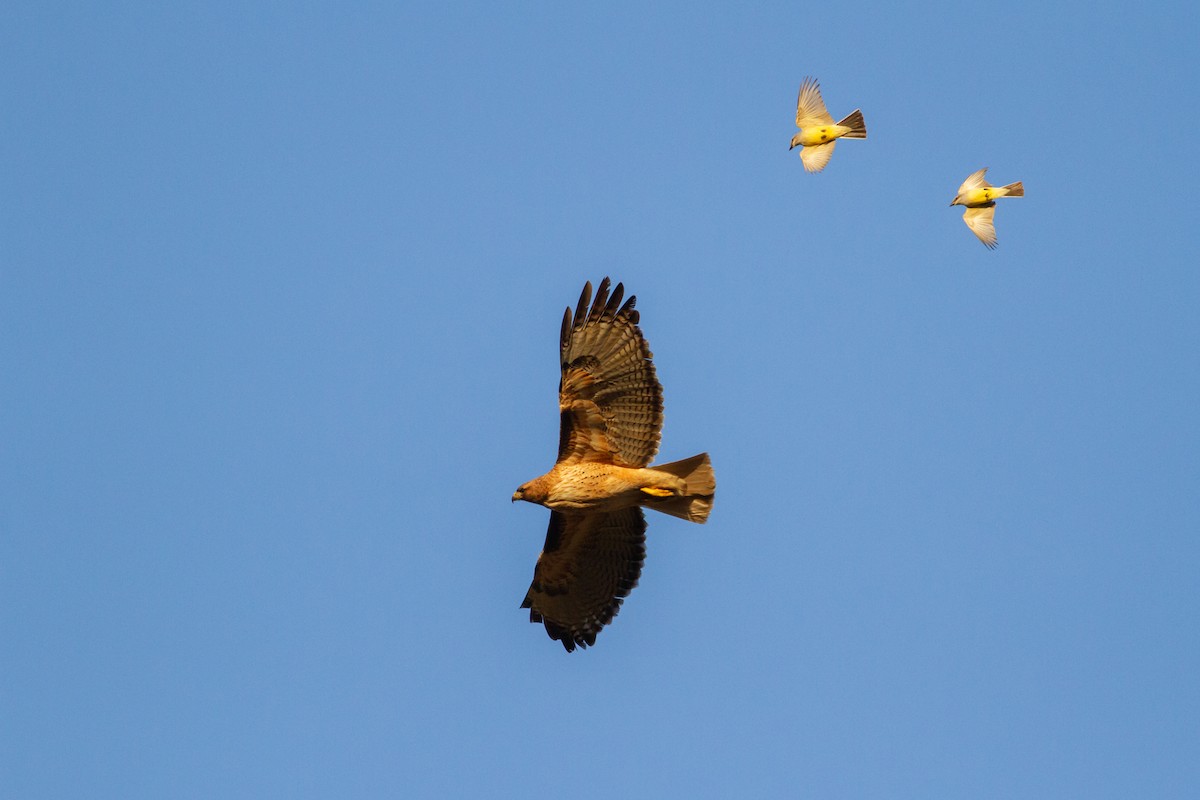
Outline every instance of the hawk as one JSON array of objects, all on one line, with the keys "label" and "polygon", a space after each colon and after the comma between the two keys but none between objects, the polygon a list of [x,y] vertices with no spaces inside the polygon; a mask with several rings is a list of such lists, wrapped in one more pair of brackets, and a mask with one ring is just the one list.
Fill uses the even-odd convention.
[{"label": "hawk", "polygon": [[800,155],[805,170],[809,172],[820,172],[826,166],[832,155],[838,138],[867,139],[867,133],[862,111],[857,109],[835,124],[822,99],[818,82],[815,78],[805,77],[800,87],[796,115],[796,124],[800,131],[792,138],[789,150],[799,146],[803,147]]},{"label": "hawk", "polygon": [[598,286],[593,302],[591,282],[586,283],[574,312],[567,307],[560,332],[561,381],[559,386],[560,434],[557,462],[549,472],[520,486],[511,498],[544,505],[551,510],[548,532],[522,607],[530,609],[530,622],[543,623],[550,638],[561,642],[568,652],[594,644],[598,632],[616,616],[623,599],[637,584],[645,557],[645,507],[694,522],[705,523],[713,503],[716,482],[707,453],[671,463],[648,467],[659,447],[662,423],[662,393],[632,295],[622,304],[624,288],[619,282],[610,294],[607,276]]},{"label": "hawk", "polygon": [[997,238],[994,225],[995,197],[1024,197],[1023,182],[1017,182],[1003,186],[993,186],[984,177],[988,168],[985,167],[971,174],[960,186],[957,194],[950,205],[962,205],[966,207],[964,213],[964,222],[988,249],[994,249],[997,245]]}]

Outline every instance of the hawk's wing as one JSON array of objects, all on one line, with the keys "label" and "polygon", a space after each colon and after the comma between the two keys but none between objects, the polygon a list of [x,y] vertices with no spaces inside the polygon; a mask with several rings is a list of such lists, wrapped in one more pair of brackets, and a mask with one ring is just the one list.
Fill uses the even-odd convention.
[{"label": "hawk's wing", "polygon": [[560,437],[558,462],[598,461],[632,467],[648,466],[659,446],[662,422],[662,389],[657,379],[650,350],[637,325],[639,318],[633,295],[622,305],[623,285],[619,283],[609,297],[610,280],[606,277],[597,288],[594,303],[590,281],[584,288],[573,316],[569,306],[565,313],[560,336],[561,376],[559,391],[560,413]]},{"label": "hawk's wing", "polygon": [[819,172],[825,168],[833,153],[837,140],[822,144],[806,146],[801,150],[800,156],[804,167],[807,172],[814,173]]},{"label": "hawk's wing", "polygon": [[818,82],[815,78],[807,77],[803,79],[799,91],[796,118],[796,127],[803,128],[818,125],[833,125],[834,121],[827,109],[821,96]]},{"label": "hawk's wing", "polygon": [[530,622],[542,622],[551,638],[562,642],[567,651],[595,644],[596,634],[616,616],[623,599],[637,584],[645,557],[645,519],[639,506],[614,511],[586,514],[566,514],[552,511],[545,544],[535,567],[533,582],[522,604],[522,608],[530,608]]},{"label": "hawk's wing", "polygon": [[958,193],[961,194],[972,189],[989,186],[992,185],[984,179],[985,174],[989,168],[986,167],[973,173],[965,179],[959,188]]},{"label": "hawk's wing", "polygon": [[964,221],[976,236],[990,249],[994,249],[997,245],[997,238],[993,220],[995,209],[995,201],[984,206],[967,208],[964,213]]}]

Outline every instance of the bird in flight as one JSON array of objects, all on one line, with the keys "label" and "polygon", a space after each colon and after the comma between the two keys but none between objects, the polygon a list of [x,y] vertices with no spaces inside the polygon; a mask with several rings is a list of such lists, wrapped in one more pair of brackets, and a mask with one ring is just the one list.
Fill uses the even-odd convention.
[{"label": "bird in flight", "polygon": [[827,164],[833,152],[838,138],[867,139],[866,127],[861,111],[857,109],[835,124],[822,99],[818,83],[815,78],[805,77],[799,90],[796,118],[796,124],[800,131],[792,138],[789,150],[799,146],[803,147],[800,155],[805,170],[809,172],[820,172]]},{"label": "bird in flight", "polygon": [[648,467],[659,447],[662,423],[662,394],[648,346],[640,330],[634,295],[622,304],[624,288],[619,282],[609,295],[610,282],[607,277],[598,285],[593,302],[591,282],[586,283],[574,312],[567,307],[560,332],[560,436],[557,461],[551,471],[520,486],[511,498],[544,505],[551,510],[548,532],[522,607],[530,609],[530,622],[542,622],[550,638],[561,642],[568,652],[594,644],[598,632],[613,620],[624,598],[637,584],[645,557],[645,507],[697,523],[705,523],[713,503],[715,479],[707,453],[671,463]]},{"label": "bird in flight", "polygon": [[985,167],[973,173],[962,183],[950,205],[961,205],[966,207],[964,213],[964,222],[986,247],[993,250],[997,245],[997,238],[994,225],[995,199],[1001,197],[1024,197],[1024,185],[1020,181],[1003,186],[993,186],[984,177],[988,168]]}]

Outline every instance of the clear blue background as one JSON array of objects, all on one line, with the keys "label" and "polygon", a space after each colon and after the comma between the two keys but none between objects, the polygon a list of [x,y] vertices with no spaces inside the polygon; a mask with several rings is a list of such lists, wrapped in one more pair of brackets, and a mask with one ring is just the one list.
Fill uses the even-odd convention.
[{"label": "clear blue background", "polygon": [[[1198,16],[1193,3],[659,4],[562,3],[9,5],[0,32],[0,784],[11,798],[582,797],[1196,797],[1200,791],[1200,254],[1196,243]],[[568,655],[519,609],[546,528],[546,510],[508,501],[515,486],[549,468],[556,448],[557,331],[563,308],[605,274],[636,292],[667,399],[662,460],[711,452],[720,490],[706,527],[652,515],[643,581],[593,649]],[[825,173],[809,176],[790,152],[796,90],[803,75],[818,75],[835,118],[861,106],[871,138],[841,143]],[[999,250],[987,252],[948,205],[962,179],[984,165],[995,183],[1024,180],[1027,197],[998,204]]]}]

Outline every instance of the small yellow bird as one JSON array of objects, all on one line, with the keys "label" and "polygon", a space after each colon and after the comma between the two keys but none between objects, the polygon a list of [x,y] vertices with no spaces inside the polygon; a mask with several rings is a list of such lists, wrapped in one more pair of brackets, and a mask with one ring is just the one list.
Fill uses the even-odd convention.
[{"label": "small yellow bird", "polygon": [[789,151],[799,145],[803,147],[800,154],[805,171],[818,173],[826,166],[833,153],[837,138],[866,139],[867,135],[865,123],[861,111],[857,109],[835,124],[822,99],[816,78],[806,77],[802,82],[799,92],[795,125],[801,130],[792,138]]},{"label": "small yellow bird", "polygon": [[1004,197],[1024,197],[1023,183],[1019,181],[1005,186],[994,186],[984,179],[986,167],[970,175],[960,186],[957,194],[950,205],[961,205],[966,207],[964,214],[964,222],[988,249],[994,249],[998,244],[993,220],[995,209],[995,198]]}]

